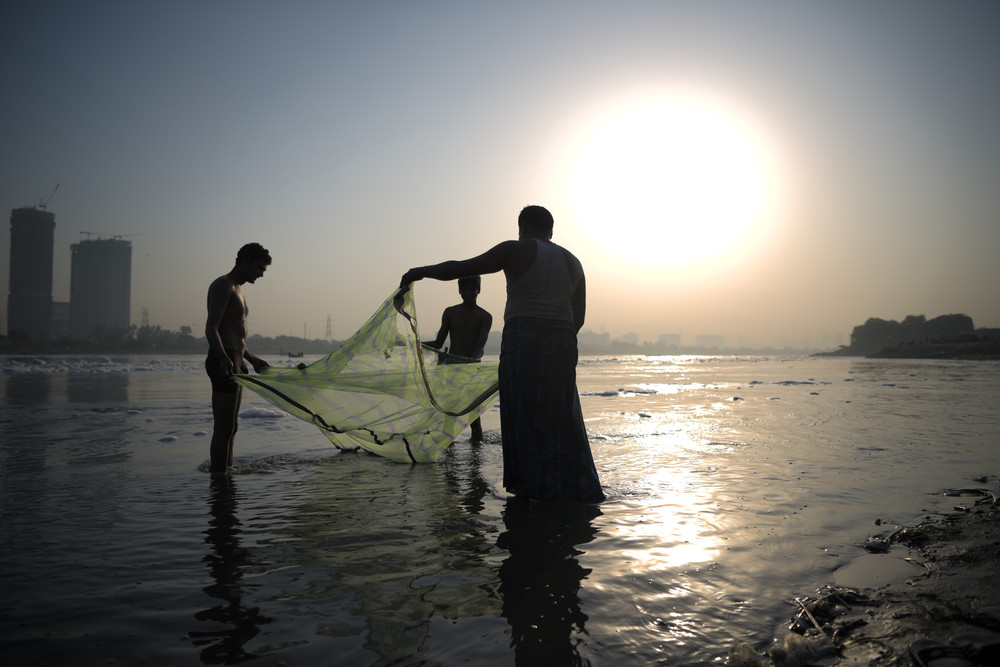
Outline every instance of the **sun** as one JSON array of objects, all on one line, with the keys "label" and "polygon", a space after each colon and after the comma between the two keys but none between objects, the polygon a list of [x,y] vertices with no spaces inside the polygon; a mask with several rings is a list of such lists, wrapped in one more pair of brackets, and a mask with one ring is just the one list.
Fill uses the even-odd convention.
[{"label": "sun", "polygon": [[767,172],[762,154],[752,136],[738,123],[712,107],[671,101],[642,104],[620,112],[599,126],[583,143],[571,167],[569,196],[573,214],[588,242],[602,253],[609,253],[633,267],[685,270],[712,260],[720,261],[754,237],[766,198]]}]

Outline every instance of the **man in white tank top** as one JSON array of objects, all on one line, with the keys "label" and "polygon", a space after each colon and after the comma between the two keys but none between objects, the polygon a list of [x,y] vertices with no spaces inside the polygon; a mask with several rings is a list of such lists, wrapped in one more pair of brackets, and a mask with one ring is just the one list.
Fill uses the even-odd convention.
[{"label": "man in white tank top", "polygon": [[499,370],[502,443],[504,454],[504,486],[515,495],[535,499],[599,501],[604,499],[587,438],[575,382],[577,355],[576,335],[584,323],[586,303],[585,277],[581,263],[570,252],[551,242],[553,223],[552,213],[540,206],[527,206],[518,215],[518,240],[506,241],[473,258],[410,269],[401,279],[401,289],[420,279],[453,280],[465,276],[504,272],[508,284]]}]

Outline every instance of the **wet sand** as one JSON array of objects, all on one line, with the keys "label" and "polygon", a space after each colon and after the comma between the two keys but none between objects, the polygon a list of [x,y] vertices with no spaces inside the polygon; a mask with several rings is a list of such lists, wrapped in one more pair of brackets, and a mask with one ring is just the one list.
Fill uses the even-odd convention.
[{"label": "wet sand", "polygon": [[[1000,531],[1000,506],[995,492],[983,489],[956,490],[954,514],[926,518],[925,522],[890,533],[885,543],[869,544],[877,551],[899,545],[909,550],[907,560],[917,572],[903,581],[876,587],[860,588],[829,586],[789,602],[798,610],[789,620],[789,632],[777,636],[765,656],[745,645],[732,648],[727,665],[754,666],[825,665],[906,666],[922,664],[912,658],[910,648],[919,642],[942,647],[975,644],[980,647],[966,652],[966,662],[947,662],[951,665],[1000,665]],[[945,662],[928,662],[928,667]]]}]

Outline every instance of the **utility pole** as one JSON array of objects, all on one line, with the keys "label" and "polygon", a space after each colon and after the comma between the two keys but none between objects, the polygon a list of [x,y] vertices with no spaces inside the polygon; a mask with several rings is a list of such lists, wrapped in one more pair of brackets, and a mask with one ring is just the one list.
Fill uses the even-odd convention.
[{"label": "utility pole", "polygon": [[332,329],[331,316],[328,314],[326,321],[325,335],[325,339],[328,341],[332,340]]}]

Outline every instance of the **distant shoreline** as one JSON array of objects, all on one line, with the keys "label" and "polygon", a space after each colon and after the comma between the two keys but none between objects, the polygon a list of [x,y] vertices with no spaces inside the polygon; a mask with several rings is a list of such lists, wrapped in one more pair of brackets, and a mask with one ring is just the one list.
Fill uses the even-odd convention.
[{"label": "distant shoreline", "polygon": [[[821,357],[844,357],[922,359],[985,360],[1000,360],[1000,340],[902,344],[884,348],[877,352],[865,354],[846,347],[833,351],[819,351],[806,349],[748,348],[678,348],[664,349],[656,346],[630,345],[615,345],[604,348],[580,346],[579,355],[613,355],[661,356],[678,355],[745,356],[802,355]],[[145,347],[122,345],[103,346],[85,342],[77,344],[0,344],[0,355],[11,356],[54,355],[135,355],[162,354],[179,355],[202,354],[207,353],[207,343],[202,339],[185,345]],[[341,341],[309,341],[301,340],[287,345],[257,344],[253,349],[262,356],[296,356],[300,353],[325,355],[340,347]],[[498,354],[500,350],[487,347],[487,354]]]},{"label": "distant shoreline", "polygon": [[920,343],[903,344],[887,347],[877,352],[869,354],[861,354],[846,348],[833,352],[819,353],[815,356],[855,356],[869,358],[926,359],[979,360],[1000,360],[1000,340],[986,340],[984,341]]},{"label": "distant shoreline", "polygon": [[[206,354],[209,346],[202,337],[177,344],[140,345],[136,344],[104,344],[85,341],[33,342],[11,342],[0,339],[0,355],[16,356],[35,355],[93,355]],[[579,345],[579,355],[624,356],[661,356],[684,355],[711,356],[741,356],[812,355],[819,353],[816,348],[769,347],[757,348],[711,348],[646,344],[615,343],[605,346]],[[340,347],[344,341],[311,340],[288,338],[277,341],[271,339],[255,340],[251,338],[247,344],[255,353],[265,358],[275,356],[297,358],[301,352],[307,355],[326,355]],[[488,355],[500,354],[499,336],[489,341],[484,351]]]}]

